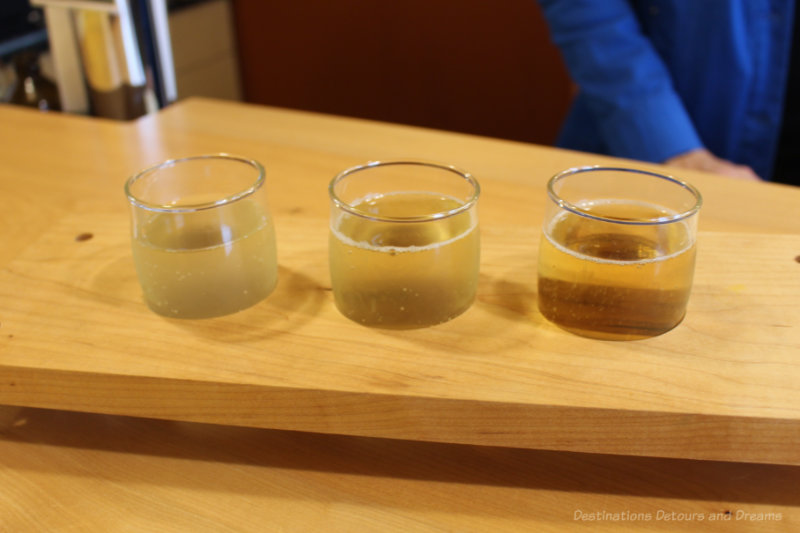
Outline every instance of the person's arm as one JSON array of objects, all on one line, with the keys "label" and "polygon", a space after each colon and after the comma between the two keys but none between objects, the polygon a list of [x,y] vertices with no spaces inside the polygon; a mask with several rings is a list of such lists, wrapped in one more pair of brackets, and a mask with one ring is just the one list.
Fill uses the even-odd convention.
[{"label": "person's arm", "polygon": [[648,38],[643,33],[629,0],[539,0],[549,25],[553,41],[560,49],[572,78],[578,84],[581,95],[594,117],[600,134],[613,156],[663,163],[670,158],[704,147],[679,96],[674,89],[669,72]]},{"label": "person's arm", "polygon": [[704,148],[700,148],[683,153],[669,159],[664,162],[666,165],[710,172],[736,178],[752,180],[762,180],[749,166],[737,164],[731,162],[717,157]]}]

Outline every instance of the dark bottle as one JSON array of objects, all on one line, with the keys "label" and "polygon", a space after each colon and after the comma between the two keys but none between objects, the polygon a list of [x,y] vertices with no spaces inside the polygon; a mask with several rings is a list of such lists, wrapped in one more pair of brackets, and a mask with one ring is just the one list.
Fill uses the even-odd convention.
[{"label": "dark bottle", "polygon": [[59,96],[57,87],[54,83],[43,76],[40,71],[38,53],[31,51],[25,51],[18,54],[14,59],[17,81],[10,103],[38,108],[43,111],[57,111],[61,109]]}]

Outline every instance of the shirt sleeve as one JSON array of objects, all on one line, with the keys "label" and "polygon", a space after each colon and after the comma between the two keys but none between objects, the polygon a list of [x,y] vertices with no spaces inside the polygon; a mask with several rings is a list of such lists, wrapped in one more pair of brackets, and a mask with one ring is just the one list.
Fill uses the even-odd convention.
[{"label": "shirt sleeve", "polygon": [[703,145],[680,97],[675,91],[670,74],[648,37],[644,35],[630,0],[539,0],[549,25],[553,41],[561,51],[571,76],[579,88],[579,94],[595,121],[596,130],[612,156],[659,162]]}]

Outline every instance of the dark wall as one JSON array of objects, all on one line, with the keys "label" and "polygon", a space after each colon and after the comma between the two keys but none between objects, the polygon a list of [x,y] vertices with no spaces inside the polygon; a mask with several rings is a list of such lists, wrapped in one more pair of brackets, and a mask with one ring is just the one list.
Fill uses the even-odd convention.
[{"label": "dark wall", "polygon": [[559,54],[552,44],[536,0],[405,0],[393,2],[381,0],[233,0],[245,101],[437,128],[545,144],[552,143],[571,98],[571,86]]}]

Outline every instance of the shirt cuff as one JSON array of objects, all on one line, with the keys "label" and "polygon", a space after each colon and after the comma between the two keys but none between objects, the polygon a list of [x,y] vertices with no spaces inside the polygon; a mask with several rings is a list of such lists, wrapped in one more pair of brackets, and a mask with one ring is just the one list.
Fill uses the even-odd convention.
[{"label": "shirt cuff", "polygon": [[615,110],[599,120],[598,125],[611,153],[620,157],[660,163],[672,157],[704,146],[690,118],[683,105],[674,93],[659,95],[649,95],[625,103],[623,107]]}]

